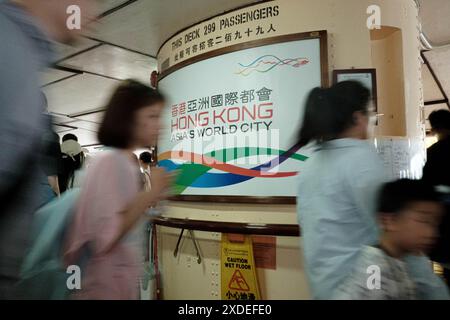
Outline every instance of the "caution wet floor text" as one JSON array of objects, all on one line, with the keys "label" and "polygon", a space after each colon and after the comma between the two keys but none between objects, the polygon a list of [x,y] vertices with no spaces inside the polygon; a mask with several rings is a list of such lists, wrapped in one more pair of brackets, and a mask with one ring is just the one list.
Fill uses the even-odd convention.
[{"label": "caution wet floor text", "polygon": [[221,262],[221,294],[222,300],[259,300],[260,296],[257,279],[253,253],[252,242],[250,236],[238,236],[238,242],[231,239],[236,237],[225,234],[222,235]]}]

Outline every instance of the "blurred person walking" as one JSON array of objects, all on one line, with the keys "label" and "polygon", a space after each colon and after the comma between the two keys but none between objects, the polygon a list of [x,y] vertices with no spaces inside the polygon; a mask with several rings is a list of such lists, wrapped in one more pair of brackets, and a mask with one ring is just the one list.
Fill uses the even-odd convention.
[{"label": "blurred person walking", "polygon": [[[431,186],[419,180],[403,179],[385,184],[381,189],[377,205],[377,221],[380,227],[381,233],[379,240],[371,245],[363,247],[360,251],[351,272],[335,291],[333,299],[358,300],[417,300],[416,288],[407,269],[404,258],[412,254],[419,254],[430,251],[437,238],[437,230],[443,214],[444,210],[441,200],[441,195]],[[381,272],[377,282],[374,271],[374,265]],[[368,270],[374,272],[368,274]]]},{"label": "blurred person walking", "polygon": [[[339,83],[328,89],[317,88],[312,91],[307,99],[302,127],[299,136],[299,146],[305,146],[311,142],[316,143],[314,152],[299,175],[298,210],[307,274],[314,299],[331,299],[334,291],[349,274],[362,247],[376,244],[379,234],[376,219],[376,200],[378,191],[386,179],[383,166],[373,146],[367,141],[369,128],[370,116],[369,104],[370,91],[357,82],[348,81]],[[424,257],[408,257],[408,271],[418,287],[417,294],[420,299],[449,298],[447,289],[441,280],[433,274],[429,261]]]},{"label": "blurred person walking", "polygon": [[144,227],[145,223],[143,215],[150,205],[163,199],[170,179],[163,169],[157,168],[152,171],[152,191],[141,191],[138,165],[132,150],[155,144],[160,130],[159,118],[164,102],[163,96],[155,90],[135,81],[129,80],[119,86],[108,103],[105,116],[98,135],[100,143],[112,149],[99,156],[93,162],[88,169],[78,202],[73,224],[69,231],[65,261],[67,265],[75,264],[83,256],[83,252],[89,252],[89,259],[83,271],[81,290],[72,296],[76,299],[138,299],[139,294],[138,280],[141,276]]},{"label": "blurred person walking", "polygon": [[39,191],[41,194],[42,198],[40,206],[44,205],[54,199],[60,196],[60,193],[58,175],[60,169],[61,149],[59,141],[59,137],[57,133],[52,130],[52,118],[49,114],[44,114],[47,124],[47,129],[43,136],[41,148],[39,155],[40,166],[42,178],[41,179],[41,186]]},{"label": "blurred person walking", "polygon": [[60,139],[57,133],[53,129],[52,117],[48,112],[48,108],[47,99],[44,93],[41,93],[42,101],[45,112],[43,115],[45,123],[44,133],[42,139],[40,152],[38,152],[38,156],[40,164],[40,172],[41,176],[40,181],[40,187],[38,192],[41,194],[41,201],[39,207],[43,206],[60,195],[58,175],[60,171],[60,162],[61,156]]},{"label": "blurred person walking", "polygon": [[432,112],[429,116],[429,120],[433,134],[437,135],[438,142],[427,149],[427,161],[424,167],[423,176],[424,181],[435,186],[439,186],[445,190],[447,194],[445,203],[446,205],[446,211],[439,229],[439,238],[435,247],[432,251],[430,255],[433,261],[440,263],[443,267],[443,274],[447,282],[447,285],[450,286],[450,190],[450,110],[439,110]]},{"label": "blurred person walking", "polygon": [[39,186],[38,161],[31,163],[29,160],[39,148],[45,124],[42,115],[43,109],[39,98],[40,94],[38,72],[50,64],[54,58],[52,41],[72,43],[81,30],[68,30],[66,23],[68,17],[67,8],[71,5],[78,5],[82,11],[81,22],[82,27],[91,20],[91,14],[95,1],[85,0],[0,0],[0,38],[2,42],[0,49],[0,139],[0,190],[0,299],[20,298],[22,296],[15,286],[18,280],[20,267],[28,244],[29,229],[33,214],[39,204],[40,198],[36,191]]},{"label": "blurred person walking", "polygon": [[61,147],[61,172],[59,176],[61,194],[67,190],[81,185],[82,170],[84,165],[85,159],[85,155],[80,144],[76,136],[72,134],[68,134],[62,137],[63,144],[62,142]]},{"label": "blurred person walking", "polygon": [[423,180],[434,185],[441,185],[450,186],[450,110],[438,110],[433,112],[429,116],[429,120],[433,134],[435,134],[439,141],[427,149],[427,162],[424,168],[423,176]]},{"label": "blurred person walking", "polygon": [[152,157],[150,153],[148,152],[142,152],[139,157],[139,162],[142,169],[143,174],[145,178],[145,185],[144,183],[145,190],[150,190],[151,188],[151,169]]}]

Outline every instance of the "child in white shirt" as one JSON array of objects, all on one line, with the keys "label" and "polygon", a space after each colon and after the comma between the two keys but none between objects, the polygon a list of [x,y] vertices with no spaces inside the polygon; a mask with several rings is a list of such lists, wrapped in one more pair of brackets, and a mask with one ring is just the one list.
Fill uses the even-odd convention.
[{"label": "child in white shirt", "polygon": [[367,246],[362,249],[353,270],[347,279],[340,284],[334,294],[334,299],[369,300],[388,300],[397,299],[406,300],[417,299],[415,284],[411,279],[405,263],[403,259],[409,255],[422,255],[431,249],[436,239],[438,226],[444,210],[438,195],[432,187],[418,181],[404,179],[385,184],[381,191],[378,204],[378,215],[381,232],[379,243],[372,246]]}]

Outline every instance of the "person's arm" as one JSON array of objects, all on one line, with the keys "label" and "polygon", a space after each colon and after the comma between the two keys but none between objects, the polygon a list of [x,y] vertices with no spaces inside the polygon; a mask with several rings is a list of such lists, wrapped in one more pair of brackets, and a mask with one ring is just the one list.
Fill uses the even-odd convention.
[{"label": "person's arm", "polygon": [[121,214],[121,221],[119,225],[119,230],[109,244],[104,250],[108,252],[114,248],[117,244],[134,226],[138,222],[145,211],[152,205],[163,199],[166,194],[166,190],[170,185],[171,178],[169,174],[166,173],[164,169],[157,168],[152,176],[152,183],[155,187],[149,191],[140,192],[131,202],[129,206]]},{"label": "person's arm", "polygon": [[119,226],[119,230],[114,238],[110,242],[108,246],[104,248],[104,251],[107,252],[111,251],[134,226],[140,219],[142,215],[148,208],[151,204],[159,199],[159,195],[154,191],[149,192],[145,191],[139,193],[132,201],[129,207],[124,211],[120,213],[122,217]]},{"label": "person's arm", "polygon": [[427,257],[423,256],[409,256],[404,260],[407,264],[408,272],[411,277],[411,279],[415,282],[418,299],[423,300],[449,300],[450,296],[448,288],[443,280],[436,275],[433,271],[432,267],[431,262]]},{"label": "person's arm", "polygon": [[49,185],[50,185],[54,193],[59,197],[60,195],[59,185],[58,180],[58,176],[56,175],[52,175],[54,176],[49,176],[47,177]]}]

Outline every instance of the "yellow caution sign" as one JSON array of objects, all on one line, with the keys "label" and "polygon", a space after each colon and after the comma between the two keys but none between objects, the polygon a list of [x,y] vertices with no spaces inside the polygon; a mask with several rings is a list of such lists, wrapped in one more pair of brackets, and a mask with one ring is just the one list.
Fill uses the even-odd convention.
[{"label": "yellow caution sign", "polygon": [[259,300],[260,296],[253,254],[252,241],[250,236],[238,235],[232,235],[222,234],[221,263],[221,294],[222,300]]}]

